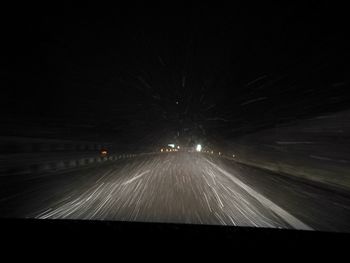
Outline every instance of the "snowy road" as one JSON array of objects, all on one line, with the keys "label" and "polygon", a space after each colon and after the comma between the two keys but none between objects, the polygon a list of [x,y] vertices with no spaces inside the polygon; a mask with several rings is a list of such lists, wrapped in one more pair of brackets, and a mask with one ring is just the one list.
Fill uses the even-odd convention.
[{"label": "snowy road", "polygon": [[[0,212],[2,216],[20,217],[111,220],[206,224],[269,227],[342,231],[350,231],[350,199],[324,190],[269,173],[205,154],[179,152],[144,156],[122,161],[117,161],[113,164],[58,174],[35,177],[25,180],[17,179],[16,185],[6,185],[7,194],[0,199]],[[11,186],[16,194],[11,195]]]}]

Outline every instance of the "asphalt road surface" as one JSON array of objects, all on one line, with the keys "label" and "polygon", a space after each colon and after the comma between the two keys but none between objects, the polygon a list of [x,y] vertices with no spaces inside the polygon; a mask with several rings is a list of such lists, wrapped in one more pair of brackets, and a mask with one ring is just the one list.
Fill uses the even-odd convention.
[{"label": "asphalt road surface", "polygon": [[6,217],[68,219],[86,219],[203,224],[305,229],[308,230],[339,231],[350,232],[350,197],[301,182],[296,180],[243,165],[211,155],[198,153],[176,152],[149,155],[116,161],[109,164],[62,172],[0,178],[0,217]]}]

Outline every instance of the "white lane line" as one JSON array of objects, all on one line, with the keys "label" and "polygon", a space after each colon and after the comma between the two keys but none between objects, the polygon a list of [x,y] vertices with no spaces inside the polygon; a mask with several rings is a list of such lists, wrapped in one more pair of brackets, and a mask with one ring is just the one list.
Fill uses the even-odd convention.
[{"label": "white lane line", "polygon": [[130,183],[139,178],[145,174],[150,172],[150,170],[146,170],[148,171],[145,171],[141,173],[130,179],[122,184],[122,185],[126,185]]},{"label": "white lane line", "polygon": [[249,193],[252,196],[258,200],[265,206],[269,208],[281,217],[288,223],[293,227],[297,229],[308,230],[313,230],[313,228],[312,228],[301,221],[280,207],[247,185],[245,184],[233,175],[224,170],[215,164],[208,160],[205,160],[209,163],[222,173],[228,177],[229,179]]}]

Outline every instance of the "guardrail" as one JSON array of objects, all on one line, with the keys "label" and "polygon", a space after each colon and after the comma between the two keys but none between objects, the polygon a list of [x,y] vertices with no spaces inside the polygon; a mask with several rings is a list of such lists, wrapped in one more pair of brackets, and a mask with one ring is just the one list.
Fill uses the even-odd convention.
[{"label": "guardrail", "polygon": [[133,157],[137,154],[129,153],[119,153],[112,150],[111,148],[110,155],[102,158],[99,154],[99,150],[109,144],[103,143],[45,139],[36,138],[8,137],[0,136],[0,176],[34,173],[42,172],[57,171],[85,166],[95,164],[104,163],[108,161],[114,161]]},{"label": "guardrail", "polygon": [[136,154],[116,154],[105,157],[95,156],[56,156],[50,156],[50,158],[39,156],[33,156],[29,159],[16,159],[16,156],[13,155],[6,158],[1,158],[0,169],[0,176],[4,176],[44,172],[51,172],[58,171],[75,168],[87,166],[93,164],[100,164],[105,163],[111,161],[115,161],[123,159],[131,158],[136,156]]}]

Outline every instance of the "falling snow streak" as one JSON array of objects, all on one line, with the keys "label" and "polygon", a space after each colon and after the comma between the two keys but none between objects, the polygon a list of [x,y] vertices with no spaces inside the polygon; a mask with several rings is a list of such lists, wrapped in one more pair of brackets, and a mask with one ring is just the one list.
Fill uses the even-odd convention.
[{"label": "falling snow streak", "polygon": [[241,107],[242,106],[256,102],[265,100],[268,98],[266,97],[262,97],[254,99],[241,103]]},{"label": "falling snow streak", "polygon": [[266,78],[267,76],[268,75],[264,75],[257,78],[258,79],[253,80],[246,84],[246,86],[249,86],[255,83],[260,81],[261,80]]}]

